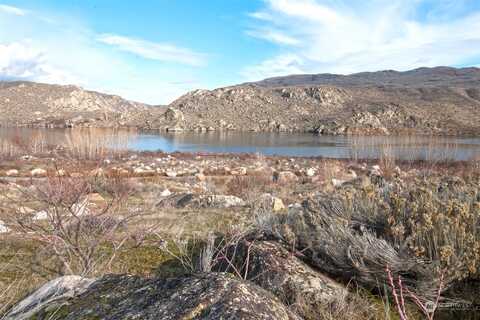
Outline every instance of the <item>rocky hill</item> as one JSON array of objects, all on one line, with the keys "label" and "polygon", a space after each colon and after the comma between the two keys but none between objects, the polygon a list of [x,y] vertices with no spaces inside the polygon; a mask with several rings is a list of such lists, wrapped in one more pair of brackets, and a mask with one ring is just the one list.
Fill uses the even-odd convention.
[{"label": "rocky hill", "polygon": [[480,69],[474,68],[459,69],[443,67],[437,68],[423,68],[405,72],[387,71],[354,74],[349,76],[325,74],[315,75],[298,75],[268,79],[263,81],[213,90],[199,90],[188,93],[172,103],[166,113],[155,121],[154,127],[170,131],[194,130],[199,131],[222,130],[313,132],[324,134],[351,134],[358,133],[367,134],[414,133],[437,134],[480,134]]},{"label": "rocky hill", "polygon": [[0,121],[2,125],[11,126],[62,127],[85,126],[89,127],[148,126],[146,122],[150,117],[150,112],[155,112],[155,109],[143,104],[125,100],[118,96],[88,91],[76,86],[65,86],[26,82],[0,82]]}]

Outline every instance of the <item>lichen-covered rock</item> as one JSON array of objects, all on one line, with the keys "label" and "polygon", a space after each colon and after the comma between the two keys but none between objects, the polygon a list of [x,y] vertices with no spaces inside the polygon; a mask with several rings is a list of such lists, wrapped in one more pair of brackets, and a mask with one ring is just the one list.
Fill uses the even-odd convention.
[{"label": "lichen-covered rock", "polygon": [[119,320],[123,319],[162,320],[185,319],[196,320],[207,319],[211,320],[220,319],[296,320],[301,319],[293,313],[274,296],[260,287],[237,279],[227,274],[213,273],[172,279],[147,279],[134,276],[107,276],[91,284],[85,292],[70,299],[60,299],[44,305],[41,309],[34,312],[34,319],[41,320],[51,319],[62,320],[104,319]]},{"label": "lichen-covered rock", "polygon": [[[319,319],[323,311],[334,303],[340,297],[348,294],[348,290],[341,284],[323,274],[316,271],[302,261],[293,253],[287,250],[280,243],[268,241],[258,241],[250,242],[245,241],[228,252],[238,271],[249,280],[277,296],[282,301],[304,319]],[[234,272],[228,264],[223,264],[219,268],[227,271]],[[244,262],[248,260],[248,267]]]},{"label": "lichen-covered rock", "polygon": [[157,207],[187,208],[220,208],[241,207],[246,205],[245,201],[235,196],[229,195],[197,195],[190,193],[182,193],[184,194],[173,195],[164,199],[157,203]]}]

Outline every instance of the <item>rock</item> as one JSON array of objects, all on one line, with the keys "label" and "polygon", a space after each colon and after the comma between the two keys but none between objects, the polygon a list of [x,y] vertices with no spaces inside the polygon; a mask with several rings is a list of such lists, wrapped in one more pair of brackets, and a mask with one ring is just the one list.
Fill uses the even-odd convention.
[{"label": "rock", "polygon": [[239,207],[244,206],[246,205],[245,201],[240,198],[230,195],[212,195],[208,196],[201,196],[200,198],[202,206],[218,208],[222,208]]},{"label": "rock", "polygon": [[309,168],[306,170],[306,174],[308,177],[312,177],[315,176],[316,172],[317,171],[313,168]]},{"label": "rock", "polygon": [[181,111],[171,107],[169,107],[164,114],[165,121],[166,120],[170,122],[180,122],[184,120],[184,116],[182,112]]},{"label": "rock", "polygon": [[163,207],[186,208],[225,208],[245,206],[246,205],[245,201],[237,197],[229,195],[195,195],[191,193],[183,193],[185,194],[173,195],[161,200],[157,205],[157,207]]},{"label": "rock", "polygon": [[166,189],[164,190],[160,193],[161,198],[162,197],[167,197],[172,195],[172,192],[168,189]]},{"label": "rock", "polygon": [[56,305],[58,301],[66,301],[79,295],[86,291],[94,281],[93,279],[89,279],[78,276],[64,276],[48,282],[13,307],[4,318],[6,320],[16,320],[39,319],[46,319],[50,318],[42,315],[49,309]]},{"label": "rock", "polygon": [[135,168],[133,171],[134,174],[139,175],[145,176],[146,175],[151,175],[155,174],[155,171],[146,167],[137,167],[139,168]]},{"label": "rock", "polygon": [[35,157],[30,155],[25,155],[19,158],[22,160],[27,161],[35,159]]},{"label": "rock", "polygon": [[[37,291],[33,295],[47,296],[44,302],[37,306],[31,303],[25,304],[24,301],[17,305],[7,317],[7,320],[32,318],[40,320],[50,319],[53,313],[56,319],[71,320],[96,319],[134,319],[153,320],[162,319],[166,320],[181,319],[210,320],[231,319],[273,320],[301,320],[288,307],[282,304],[280,300],[265,290],[253,284],[239,280],[227,274],[219,273],[207,274],[168,279],[150,278],[142,278],[137,276],[121,275],[106,276],[92,283],[88,280],[85,284],[81,285],[77,282],[75,287],[81,287],[80,293],[75,292],[67,296],[56,294],[48,290],[49,295]],[[61,290],[65,287],[60,286],[60,291],[72,292],[69,290]],[[55,300],[48,296],[57,296]]]},{"label": "rock", "polygon": [[156,207],[169,208],[184,208],[191,204],[195,198],[193,194],[189,193],[182,193],[184,194],[173,195],[159,201],[156,205]]},{"label": "rock", "polygon": [[42,210],[33,213],[33,218],[32,218],[34,221],[45,220],[48,218],[48,211],[44,210]]},{"label": "rock", "polygon": [[15,169],[11,169],[5,172],[6,176],[10,177],[14,177],[19,175],[19,171]]},{"label": "rock", "polygon": [[177,172],[171,170],[167,170],[165,173],[166,176],[169,177],[173,178],[177,177]]},{"label": "rock", "polygon": [[31,170],[31,172],[30,173],[32,177],[43,177],[47,176],[47,171],[43,169],[39,168],[38,168]]},{"label": "rock", "polygon": [[298,182],[299,179],[293,172],[289,171],[283,171],[275,174],[274,176],[278,184],[288,184]]},{"label": "rock", "polygon": [[9,229],[1,219],[0,221],[0,234],[5,233],[11,232],[10,231],[10,227]]},{"label": "rock", "polygon": [[263,205],[274,212],[278,212],[284,210],[285,206],[281,198],[275,197],[270,194],[266,193],[261,196],[260,199]]},{"label": "rock", "polygon": [[232,175],[241,176],[242,176],[247,174],[247,168],[243,167],[237,167],[239,168],[234,168],[231,172]]},{"label": "rock", "polygon": [[[245,241],[229,251],[229,256],[240,273],[246,275],[246,279],[251,281],[266,290],[272,293],[287,305],[291,306],[292,310],[304,319],[314,320],[322,318],[322,309],[328,308],[338,297],[348,294],[348,290],[343,285],[311,268],[292,253],[282,247],[279,243],[268,241],[257,241],[251,242]],[[229,265],[225,264],[219,266],[220,271],[233,271]],[[248,271],[244,265],[248,257]]]}]

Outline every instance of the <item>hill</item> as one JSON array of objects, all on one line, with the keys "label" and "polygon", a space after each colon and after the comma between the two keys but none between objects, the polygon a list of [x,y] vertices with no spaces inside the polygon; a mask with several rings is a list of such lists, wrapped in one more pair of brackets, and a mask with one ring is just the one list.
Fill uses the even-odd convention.
[{"label": "hill", "polygon": [[249,83],[212,90],[198,90],[188,93],[170,104],[168,111],[154,123],[157,128],[173,131],[193,130],[198,131],[221,130],[312,132],[327,134],[386,134],[411,132],[429,134],[480,134],[480,69],[474,68],[459,69],[446,67],[436,68],[422,68],[404,72],[390,71],[369,72],[353,74],[348,76],[327,74],[309,75],[297,75],[268,79],[255,83]]},{"label": "hill", "polygon": [[81,126],[104,127],[135,126],[146,126],[145,122],[150,116],[150,112],[156,110],[144,104],[125,100],[118,96],[104,94],[92,91],[88,91],[76,86],[66,86],[45,84],[29,82],[0,82],[0,122],[5,126],[65,127]]}]

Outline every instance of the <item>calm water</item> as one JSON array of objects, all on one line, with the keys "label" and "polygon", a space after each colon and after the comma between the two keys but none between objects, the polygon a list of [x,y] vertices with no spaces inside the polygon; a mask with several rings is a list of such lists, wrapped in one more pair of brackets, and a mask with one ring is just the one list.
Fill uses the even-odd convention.
[{"label": "calm water", "polygon": [[[409,136],[396,137],[364,136],[355,137],[337,136],[319,136],[310,134],[252,133],[214,132],[210,133],[172,133],[116,131],[97,129],[41,129],[19,128],[0,128],[0,137],[6,139],[33,141],[43,140],[50,144],[64,144],[70,134],[76,135],[74,141],[85,140],[119,140],[133,150],[142,151],[152,151],[161,150],[167,152],[179,151],[184,152],[239,153],[259,153],[267,155],[298,156],[319,156],[333,158],[379,158],[383,153],[394,154],[397,159],[413,160],[417,159],[454,160],[469,160],[480,156],[480,138]],[[115,145],[122,145],[116,141]]]}]

